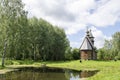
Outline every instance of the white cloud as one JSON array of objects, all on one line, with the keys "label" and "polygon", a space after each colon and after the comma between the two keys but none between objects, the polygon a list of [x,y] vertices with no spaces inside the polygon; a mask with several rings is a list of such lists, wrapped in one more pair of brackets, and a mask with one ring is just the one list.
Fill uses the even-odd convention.
[{"label": "white cloud", "polygon": [[78,42],[70,42],[70,45],[75,48],[80,48],[80,43]]},{"label": "white cloud", "polygon": [[69,11],[75,14],[79,14],[77,15],[83,14],[83,13],[88,11],[89,9],[94,7],[95,3],[95,1],[93,0],[73,0],[73,2],[67,4],[66,6]]},{"label": "white cloud", "polygon": [[68,34],[69,35],[78,33],[79,31],[85,29],[86,25],[84,24],[73,24],[69,25],[69,26],[66,30],[66,34]]},{"label": "white cloud", "polygon": [[89,15],[88,19],[88,23],[92,24],[96,26],[103,27],[111,25],[113,25],[118,21],[120,20],[120,10],[119,6],[120,8],[119,2],[120,4],[120,0],[108,0],[107,2],[103,4],[103,2],[101,6],[101,4],[98,4],[98,8],[96,10],[93,14]]},{"label": "white cloud", "polygon": [[98,47],[102,47],[104,42],[104,37],[109,38],[103,34],[102,31],[98,30],[97,27],[107,27],[111,25],[115,25],[115,23],[120,21],[120,4],[119,6],[120,0],[58,0],[60,1],[56,0],[22,0],[25,4],[26,5],[25,8],[29,13],[29,17],[36,16],[38,18],[42,18],[48,21],[54,25],[60,26],[60,27],[64,28],[68,36],[69,35],[76,34],[80,31],[86,28],[86,26],[92,25],[97,26],[93,28],[93,32],[96,38],[96,46]]},{"label": "white cloud", "polygon": [[93,26],[91,28],[93,35],[95,38],[95,46],[98,48],[102,48],[104,44],[105,39],[111,39],[111,37],[107,37],[107,36],[103,34],[104,33]]},{"label": "white cloud", "polygon": [[[43,18],[47,20],[53,24],[57,25],[61,25],[63,28],[65,27],[66,31],[69,31],[66,28],[73,27],[73,26],[66,26],[70,24],[72,25],[75,24],[74,26],[81,24],[83,25],[87,25],[89,24],[93,25],[97,27],[105,27],[111,25],[113,25],[120,20],[120,4],[119,6],[120,0],[59,0],[61,1],[53,0],[22,0],[26,5],[25,8],[29,13],[29,17],[35,16],[39,18]],[[75,34],[74,33],[72,30],[74,28],[71,28],[71,33],[71,34]],[[76,32],[78,32],[78,28],[76,28]],[[60,24],[63,23],[63,25]],[[81,27],[81,26],[82,25],[78,26]],[[79,30],[81,30],[80,28]],[[70,34],[69,32],[68,34]]]}]

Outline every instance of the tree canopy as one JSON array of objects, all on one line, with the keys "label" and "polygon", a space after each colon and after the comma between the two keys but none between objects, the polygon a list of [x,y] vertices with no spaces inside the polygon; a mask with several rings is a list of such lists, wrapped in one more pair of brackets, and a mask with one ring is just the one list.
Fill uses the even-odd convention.
[{"label": "tree canopy", "polygon": [[48,22],[40,18],[41,19],[35,18],[37,17],[28,18],[27,15],[27,11],[24,10],[24,5],[21,0],[0,0],[0,34],[1,32],[0,39],[0,52],[2,59],[3,64],[4,62],[5,55],[7,59],[20,59],[18,60],[24,59],[41,60],[45,60],[43,61],[50,60],[64,60],[65,58],[65,53],[68,47],[70,47],[69,42],[69,41],[66,36],[64,29],[57,27],[59,26],[54,26]]},{"label": "tree canopy", "polygon": [[98,59],[107,60],[120,59],[120,32],[117,32],[112,35],[112,39],[110,40],[105,40],[104,47],[98,50]]}]

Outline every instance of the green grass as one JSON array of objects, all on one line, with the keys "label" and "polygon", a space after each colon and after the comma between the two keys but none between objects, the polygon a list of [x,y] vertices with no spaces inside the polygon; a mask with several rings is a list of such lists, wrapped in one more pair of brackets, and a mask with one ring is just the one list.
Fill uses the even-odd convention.
[{"label": "green grass", "polygon": [[54,67],[65,68],[79,70],[100,70],[97,74],[91,77],[87,78],[87,80],[120,80],[120,61],[115,61],[117,62],[113,61],[82,61],[82,63],[79,62],[79,60],[71,61],[64,61],[66,62],[62,61],[57,61],[51,62],[53,61],[43,62],[39,61],[37,62],[26,60],[24,61],[20,60],[22,61],[18,60],[14,60],[10,61],[9,60],[5,62],[7,62],[6,68],[12,68],[23,67],[27,66],[28,67],[32,66],[37,67],[41,67],[41,64],[45,64],[50,67]]}]

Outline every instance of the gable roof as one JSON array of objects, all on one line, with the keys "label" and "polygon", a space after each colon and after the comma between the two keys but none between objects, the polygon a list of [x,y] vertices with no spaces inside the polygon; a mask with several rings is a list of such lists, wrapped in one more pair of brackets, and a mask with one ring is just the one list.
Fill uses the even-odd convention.
[{"label": "gable roof", "polygon": [[90,39],[88,39],[90,38],[86,36],[84,39],[80,48],[80,50],[93,50],[94,48],[94,47]]}]

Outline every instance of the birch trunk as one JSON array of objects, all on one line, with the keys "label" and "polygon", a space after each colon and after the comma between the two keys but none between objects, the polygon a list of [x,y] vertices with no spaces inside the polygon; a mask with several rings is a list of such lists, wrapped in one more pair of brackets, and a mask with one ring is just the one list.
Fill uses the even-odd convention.
[{"label": "birch trunk", "polygon": [[2,67],[4,67],[5,59],[6,51],[7,43],[7,39],[6,39],[4,44],[4,48],[2,58]]}]

